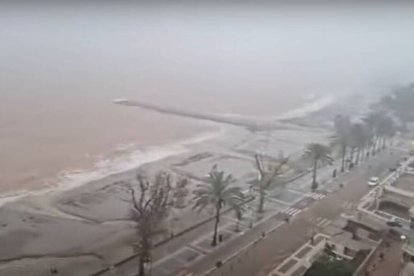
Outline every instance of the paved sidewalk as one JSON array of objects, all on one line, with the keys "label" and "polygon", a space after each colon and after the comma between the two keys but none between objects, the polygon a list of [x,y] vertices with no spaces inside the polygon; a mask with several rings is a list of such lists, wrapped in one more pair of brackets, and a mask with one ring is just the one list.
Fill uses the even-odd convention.
[{"label": "paved sidewalk", "polygon": [[[393,241],[388,248],[382,245],[376,253],[371,259],[367,267],[367,270],[361,275],[378,276],[399,276],[402,266],[402,249],[401,251],[402,246],[401,242],[397,241]],[[380,256],[381,252],[384,255],[383,260],[381,260]]]},{"label": "paved sidewalk", "polygon": [[[156,260],[152,265],[152,271],[151,275],[156,276],[172,275],[199,260],[206,257],[215,251],[224,247],[228,248],[230,252],[245,246],[247,242],[240,242],[239,236],[243,236],[243,240],[249,241],[262,236],[262,234],[270,231],[282,225],[285,221],[286,217],[292,218],[297,215],[310,204],[325,197],[327,193],[323,191],[310,193],[311,174],[310,173],[297,179],[291,183],[287,184],[285,188],[277,188],[269,193],[265,206],[266,212],[260,218],[256,212],[258,202],[256,200],[248,204],[248,211],[245,215],[245,219],[240,224],[240,228],[241,232],[236,233],[232,230],[236,228],[237,223],[231,211],[223,216],[220,224],[219,231],[226,239],[221,246],[214,248],[210,246],[211,233],[213,228],[213,220],[179,237],[175,238],[163,245],[156,248],[153,254]],[[134,275],[138,262],[138,258],[133,258],[113,270],[100,274],[101,276],[120,275]],[[329,183],[332,178],[333,166],[330,166],[319,169],[320,188],[322,189]]]},{"label": "paved sidewalk", "polygon": [[[212,273],[211,276],[221,275],[232,276],[252,276],[262,268],[270,265],[274,267],[275,262],[281,262],[286,255],[292,252],[299,246],[308,240],[312,229],[324,227],[344,210],[344,206],[349,206],[349,200],[345,199],[327,200],[330,196],[326,197],[328,193],[340,190],[339,184],[354,177],[355,174],[359,177],[358,184],[363,181],[363,185],[359,187],[357,196],[361,196],[367,188],[365,182],[372,175],[364,173],[367,169],[365,165],[354,169],[355,173],[339,174],[337,180],[331,181],[333,168],[331,166],[319,169],[319,178],[320,186],[318,192],[310,193],[311,176],[307,175],[289,184],[283,189],[277,189],[269,194],[266,204],[266,214],[262,217],[257,217],[253,211],[241,224],[241,232],[235,232],[234,229],[237,222],[231,212],[223,216],[223,220],[220,225],[220,232],[223,236],[223,243],[213,249],[209,244],[211,238],[212,222],[202,226],[156,249],[156,255],[163,256],[154,262],[152,268],[152,276],[169,276],[176,275],[178,271],[188,270],[200,274],[214,267],[217,261],[222,261],[232,258],[237,258],[243,265],[231,264],[228,269],[226,264],[217,274]],[[113,273],[109,272],[101,275],[107,275],[130,276],[135,275],[138,260],[134,258],[120,267]],[[396,154],[391,162],[382,161],[378,155],[373,161],[378,171],[385,170],[395,162]],[[251,247],[240,260],[240,256],[234,257],[236,253],[249,246]],[[324,203],[315,213],[312,209],[317,201],[321,203],[326,201],[331,203]],[[253,202],[249,204],[252,210],[257,202]],[[285,222],[286,217],[290,217],[290,223]],[[340,192],[344,191],[349,187],[345,187]],[[240,266],[241,270],[235,269]]]},{"label": "paved sidewalk", "polygon": [[[191,271],[197,275],[220,276],[248,276],[257,275],[262,270],[264,276],[275,267],[281,263],[287,254],[291,254],[302,244],[308,240],[312,232],[316,229],[323,228],[327,221],[331,221],[337,218],[345,209],[349,202],[357,202],[369,189],[365,182],[373,175],[379,175],[383,172],[388,170],[389,166],[399,160],[398,155],[391,156],[385,153],[376,156],[370,164],[372,166],[364,165],[354,169],[353,173],[348,174],[348,185],[334,194],[330,195],[310,206],[288,223],[282,225],[274,231],[267,233],[266,238],[241,236],[237,245],[244,244],[250,246],[241,250],[237,248],[224,247],[218,251],[198,261],[197,264],[191,267]],[[213,269],[218,260],[224,261],[223,265],[218,269]],[[326,221],[320,225],[321,220],[315,218],[322,218]],[[210,273],[203,273],[211,269]]]}]

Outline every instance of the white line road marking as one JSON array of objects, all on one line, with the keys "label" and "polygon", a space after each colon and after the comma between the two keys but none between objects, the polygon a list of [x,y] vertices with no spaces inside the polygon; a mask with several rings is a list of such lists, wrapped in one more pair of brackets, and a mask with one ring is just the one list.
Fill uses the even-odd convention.
[{"label": "white line road marking", "polygon": [[204,255],[207,255],[208,253],[207,251],[200,248],[191,244],[187,244],[186,246],[191,249],[195,251]]},{"label": "white line road marking", "polygon": [[309,193],[311,194],[307,194],[307,196],[312,198],[316,200],[319,200],[325,197],[326,196],[325,194],[315,193]]},{"label": "white line road marking", "polygon": [[342,206],[344,209],[348,209],[348,210],[353,208],[354,204],[353,202],[344,202],[342,205]]},{"label": "white line road marking", "polygon": [[326,218],[318,217],[317,220],[317,226],[323,228],[329,225],[330,223],[331,225],[331,221],[330,220]]},{"label": "white line road marking", "polygon": [[298,214],[303,210],[299,209],[296,208],[291,207],[289,207],[291,208],[288,208],[282,211],[282,213],[292,216],[294,216]]}]

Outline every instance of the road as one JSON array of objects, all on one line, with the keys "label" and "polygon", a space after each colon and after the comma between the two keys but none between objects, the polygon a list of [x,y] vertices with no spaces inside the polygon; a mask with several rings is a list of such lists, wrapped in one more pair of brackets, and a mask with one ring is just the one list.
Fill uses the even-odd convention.
[{"label": "road", "polygon": [[[266,235],[266,237],[260,240],[248,249],[244,251],[242,255],[235,257],[230,261],[214,272],[207,274],[213,276],[241,276],[264,275],[279,264],[289,255],[297,249],[310,238],[311,232],[321,226],[321,222],[328,222],[334,220],[352,204],[358,202],[362,196],[368,192],[369,188],[366,184],[369,178],[373,176],[386,176],[389,167],[393,167],[403,157],[402,153],[394,153],[392,156],[387,150],[375,157],[367,163],[362,165],[354,170],[346,176],[347,185],[343,188],[335,193],[331,194],[319,201],[315,202],[288,223],[282,225],[275,231]],[[232,254],[232,249],[229,245],[207,256],[191,267],[189,270],[197,275],[200,275],[214,266],[218,260],[224,260]],[[237,240],[238,247],[260,237],[260,232],[256,231],[241,237]]]},{"label": "road", "polygon": [[[387,151],[378,155],[371,160],[350,172],[342,175],[334,182],[330,181],[322,185],[321,189],[332,193],[326,196],[318,193],[309,193],[310,177],[305,177],[293,182],[284,189],[276,192],[274,197],[269,197],[266,204],[268,212],[264,216],[262,220],[254,221],[253,229],[249,228],[248,218],[242,225],[242,233],[236,233],[230,230],[236,223],[234,219],[230,214],[223,216],[220,229],[220,233],[229,238],[218,247],[212,248],[209,244],[211,237],[212,222],[184,235],[155,250],[155,256],[160,256],[154,263],[151,272],[151,276],[166,276],[174,275],[183,268],[192,273],[199,275],[215,267],[216,262],[226,260],[231,256],[235,256],[241,249],[248,247],[241,256],[236,256],[226,263],[219,269],[208,275],[215,276],[239,276],[266,275],[266,271],[270,270],[279,264],[302,244],[307,241],[313,231],[328,224],[351,206],[355,206],[361,197],[368,192],[367,180],[373,176],[381,176],[385,173],[401,159],[402,154],[390,155]],[[131,276],[136,275],[137,259],[133,259],[113,271],[102,274],[106,276],[113,275]],[[331,179],[332,167],[320,169],[320,179]],[[285,215],[290,215],[291,219],[289,223],[284,222]],[[345,188],[339,189],[339,183],[346,183]],[[253,247],[248,245],[257,240]]]}]

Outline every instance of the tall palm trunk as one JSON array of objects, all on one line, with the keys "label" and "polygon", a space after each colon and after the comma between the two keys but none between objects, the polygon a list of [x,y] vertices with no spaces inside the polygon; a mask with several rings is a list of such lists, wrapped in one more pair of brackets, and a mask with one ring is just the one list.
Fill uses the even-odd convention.
[{"label": "tall palm trunk", "polygon": [[345,161],[346,157],[347,149],[346,145],[342,145],[342,154],[341,169],[342,174],[345,170]]},{"label": "tall palm trunk", "polygon": [[357,153],[356,160],[355,164],[358,165],[360,161],[361,151],[362,150],[361,147],[358,147]]},{"label": "tall palm trunk", "polygon": [[145,258],[141,256],[139,259],[139,263],[138,266],[139,264],[138,270],[139,268],[138,275],[139,276],[145,276],[145,268],[144,263],[145,265],[144,259]]},{"label": "tall palm trunk", "polygon": [[260,186],[259,197],[259,202],[258,209],[258,213],[263,213],[264,211],[265,194],[265,190],[261,187]]},{"label": "tall palm trunk", "polygon": [[373,142],[372,149],[372,155],[375,155],[376,153],[378,141],[379,138],[377,137],[375,137]]},{"label": "tall palm trunk", "polygon": [[216,210],[215,221],[214,230],[213,239],[211,245],[216,247],[217,243],[218,227],[220,220],[221,202],[218,202],[216,206]]},{"label": "tall palm trunk", "polygon": [[377,150],[378,152],[382,150],[383,142],[384,138],[383,137],[379,137],[378,140]]},{"label": "tall palm trunk", "polygon": [[379,152],[381,149],[381,137],[379,137],[377,138],[376,147],[376,152]]},{"label": "tall palm trunk", "polygon": [[240,232],[240,220],[241,220],[238,216],[237,220],[236,227],[235,231],[238,232]]},{"label": "tall palm trunk", "polygon": [[361,161],[367,160],[368,159],[367,156],[367,146],[365,146],[362,150]]},{"label": "tall palm trunk", "polygon": [[349,169],[351,169],[352,165],[353,161],[354,163],[354,157],[355,149],[353,146],[351,149],[349,160],[350,161],[349,164]]},{"label": "tall palm trunk", "polygon": [[375,144],[375,140],[374,140],[371,146],[371,147],[370,151],[372,156],[375,155],[375,146],[376,148]]},{"label": "tall palm trunk", "polygon": [[311,190],[314,191],[317,189],[318,185],[316,180],[317,178],[317,171],[318,159],[316,159],[314,160],[313,173],[313,177],[312,181]]}]

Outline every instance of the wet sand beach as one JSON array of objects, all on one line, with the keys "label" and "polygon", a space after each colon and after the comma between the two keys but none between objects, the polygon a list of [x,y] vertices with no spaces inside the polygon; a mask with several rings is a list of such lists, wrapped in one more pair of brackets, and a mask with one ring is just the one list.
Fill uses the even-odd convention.
[{"label": "wet sand beach", "polygon": [[[43,275],[52,267],[58,267],[61,275],[88,275],[133,255],[134,231],[134,224],[130,219],[131,202],[124,186],[134,182],[137,170],[133,169],[90,182],[85,185],[66,190],[52,189],[5,204],[0,209],[0,242],[2,246],[0,253],[0,274],[9,275],[28,275],[32,276]],[[330,130],[324,127],[324,121],[319,121],[321,126],[311,128],[295,124],[281,123],[278,129],[255,131],[240,127],[224,126],[221,135],[199,143],[191,143],[185,146],[185,151],[142,166],[138,169],[150,176],[161,169],[177,177],[186,177],[191,180],[190,191],[205,174],[216,164],[236,177],[240,186],[246,188],[248,182],[256,177],[253,155],[258,152],[270,160],[278,158],[283,150],[284,156],[290,156],[292,164],[292,175],[306,168],[301,165],[301,153],[305,144],[309,142],[321,142],[329,140]],[[209,211],[199,214],[191,210],[191,202],[188,201],[184,209],[172,210],[166,223],[168,232],[178,233],[210,217]],[[155,238],[159,242],[169,238],[168,234]],[[155,258],[166,253],[155,251]]]},{"label": "wet sand beach", "polygon": [[[33,5],[10,2],[0,8],[0,32],[3,38],[0,47],[0,217],[0,276],[46,276],[54,267],[64,276],[86,276],[116,263],[132,255],[135,236],[134,222],[130,219],[131,202],[125,186],[135,184],[137,169],[151,176],[161,170],[190,180],[190,192],[215,164],[234,175],[243,189],[256,176],[253,154],[261,154],[268,162],[282,155],[291,157],[284,180],[307,171],[309,165],[301,159],[304,146],[311,142],[328,142],[332,133],[332,118],[339,113],[356,118],[365,112],[373,98],[412,78],[413,62],[412,17],[411,9],[399,8],[392,5],[335,7],[312,5],[238,4],[215,5],[207,1],[185,5],[153,1],[144,5],[139,1],[133,4],[105,3],[99,4],[37,2]],[[189,196],[183,209],[172,209],[166,224],[169,233],[155,237],[159,243],[209,218],[211,212],[193,213]],[[140,107],[126,107],[112,103],[117,98],[126,98],[141,103]],[[155,259],[171,253],[159,247],[154,252]]]}]

